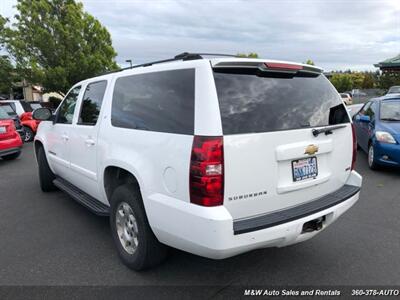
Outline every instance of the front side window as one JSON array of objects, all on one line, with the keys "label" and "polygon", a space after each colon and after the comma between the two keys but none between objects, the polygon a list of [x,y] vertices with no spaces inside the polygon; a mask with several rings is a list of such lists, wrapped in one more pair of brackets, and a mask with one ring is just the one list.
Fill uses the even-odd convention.
[{"label": "front side window", "polygon": [[61,104],[57,113],[57,116],[56,123],[67,124],[72,124],[73,117],[77,100],[78,98],[81,87],[79,86],[74,88],[67,94],[67,95],[64,100]]},{"label": "front side window", "polygon": [[380,116],[381,120],[386,121],[400,121],[400,100],[387,100],[381,102],[380,111]]},{"label": "front side window", "polygon": [[113,126],[134,129],[181,134],[194,134],[194,103],[195,69],[182,69],[180,70],[175,70],[141,74],[118,78],[115,84],[113,96],[111,121]]},{"label": "front side window", "polygon": [[370,119],[373,119],[375,115],[376,105],[374,102],[372,103],[370,104],[372,105],[368,105],[370,106],[366,109],[365,114],[366,115],[370,117]]},{"label": "front side window", "polygon": [[368,110],[371,104],[371,102],[369,102],[365,104],[361,109],[359,113],[359,114],[364,115],[366,115],[366,113]]},{"label": "front side window", "polygon": [[214,75],[218,97],[224,134],[240,134],[266,132],[296,129],[345,123],[349,122],[348,114],[336,90],[323,75],[308,77],[276,78],[267,75],[259,76],[245,72],[214,69]]},{"label": "front side window", "polygon": [[101,107],[105,91],[107,85],[107,81],[100,81],[98,82],[90,83],[87,87],[83,96],[80,114],[78,124],[83,125],[95,125],[97,122]]}]

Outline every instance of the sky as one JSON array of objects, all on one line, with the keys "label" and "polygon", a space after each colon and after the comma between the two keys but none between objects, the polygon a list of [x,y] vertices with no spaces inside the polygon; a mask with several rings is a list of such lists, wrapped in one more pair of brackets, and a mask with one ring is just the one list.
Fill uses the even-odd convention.
[{"label": "sky", "polygon": [[[280,0],[226,0],[210,1],[194,0],[190,1],[166,0],[83,0],[84,9],[98,19],[111,33],[114,47],[118,54],[116,60],[122,66],[127,66],[126,59],[132,59],[134,64],[171,57],[182,52],[202,52],[235,54],[239,52],[257,52],[261,58],[277,59],[301,62],[311,59],[319,66],[327,71],[336,70],[375,70],[373,64],[400,54],[400,0]],[[11,18],[16,12],[14,7],[16,0],[0,0],[0,14]]]}]

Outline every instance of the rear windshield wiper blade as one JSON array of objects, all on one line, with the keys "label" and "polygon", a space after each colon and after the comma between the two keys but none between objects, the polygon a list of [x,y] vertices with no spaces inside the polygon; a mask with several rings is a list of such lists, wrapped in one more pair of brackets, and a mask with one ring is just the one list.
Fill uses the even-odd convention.
[{"label": "rear windshield wiper blade", "polygon": [[344,128],[347,126],[345,125],[337,125],[335,126],[329,126],[317,129],[313,129],[312,132],[312,134],[316,137],[321,133],[325,133],[325,135],[333,134],[332,133],[332,131],[337,129]]}]

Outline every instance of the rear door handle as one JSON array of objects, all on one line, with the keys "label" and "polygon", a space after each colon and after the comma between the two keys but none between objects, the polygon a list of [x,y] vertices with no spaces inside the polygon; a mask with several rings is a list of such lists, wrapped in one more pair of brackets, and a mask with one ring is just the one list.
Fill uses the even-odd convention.
[{"label": "rear door handle", "polygon": [[90,139],[86,139],[85,142],[85,143],[87,146],[91,146],[95,145],[95,141],[94,140],[89,138]]},{"label": "rear door handle", "polygon": [[67,142],[69,140],[69,136],[65,134],[64,133],[61,137],[63,141]]}]

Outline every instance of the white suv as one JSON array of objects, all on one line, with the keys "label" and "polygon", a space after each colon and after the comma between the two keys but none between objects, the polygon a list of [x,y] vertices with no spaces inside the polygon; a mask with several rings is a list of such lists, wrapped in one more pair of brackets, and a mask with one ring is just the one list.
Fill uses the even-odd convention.
[{"label": "white suv", "polygon": [[351,121],[339,95],[317,67],[307,65],[259,59],[237,58],[233,57],[204,59],[201,55],[184,53],[170,60],[154,62],[78,82],[69,92],[53,116],[47,108],[35,109],[34,118],[42,120],[35,141],[41,189],[46,192],[57,187],[99,215],[109,215],[112,234],[120,257],[127,266],[136,270],[156,265],[166,257],[168,246],[209,258],[221,259],[259,248],[284,246],[307,240],[332,223],[358,200],[362,179],[354,170],[356,143]]}]

